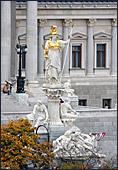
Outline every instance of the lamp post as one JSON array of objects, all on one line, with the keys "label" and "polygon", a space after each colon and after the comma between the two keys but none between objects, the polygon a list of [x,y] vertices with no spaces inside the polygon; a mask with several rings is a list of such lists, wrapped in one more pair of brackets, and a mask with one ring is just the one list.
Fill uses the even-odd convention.
[{"label": "lamp post", "polygon": [[17,78],[17,89],[16,93],[25,93],[24,90],[24,78],[26,77],[22,77],[21,74],[21,60],[22,54],[27,52],[28,49],[26,44],[22,45],[17,44],[16,47],[16,51],[18,55],[19,53],[19,70]]}]

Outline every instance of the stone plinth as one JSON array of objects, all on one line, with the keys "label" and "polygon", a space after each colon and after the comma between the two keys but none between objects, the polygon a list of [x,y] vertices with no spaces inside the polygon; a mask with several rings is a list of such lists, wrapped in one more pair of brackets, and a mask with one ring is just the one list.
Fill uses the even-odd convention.
[{"label": "stone plinth", "polygon": [[43,90],[45,93],[48,99],[48,110],[50,122],[49,126],[63,126],[63,125],[60,119],[59,106],[59,99],[63,92],[63,89],[54,87],[47,87],[43,88]]},{"label": "stone plinth", "polygon": [[18,102],[28,105],[27,101],[28,99],[28,95],[25,93],[14,93],[13,95]]}]

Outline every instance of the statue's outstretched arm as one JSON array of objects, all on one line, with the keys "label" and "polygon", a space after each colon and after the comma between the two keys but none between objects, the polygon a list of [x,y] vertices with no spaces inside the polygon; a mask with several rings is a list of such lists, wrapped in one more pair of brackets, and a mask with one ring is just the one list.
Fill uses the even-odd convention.
[{"label": "statue's outstretched arm", "polygon": [[70,41],[70,39],[69,39],[65,41],[61,40],[60,41],[61,44],[64,45],[68,44]]}]

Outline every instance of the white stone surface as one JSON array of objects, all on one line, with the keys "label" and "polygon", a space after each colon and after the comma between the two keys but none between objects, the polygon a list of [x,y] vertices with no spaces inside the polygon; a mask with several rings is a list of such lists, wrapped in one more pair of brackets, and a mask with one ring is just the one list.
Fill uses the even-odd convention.
[{"label": "white stone surface", "polygon": [[[79,113],[78,113],[74,110],[72,108],[70,104],[70,100],[68,98],[66,99],[65,99],[64,103],[61,103],[60,108],[60,117],[65,127],[66,126],[69,126],[70,127],[71,125],[72,127],[75,121],[78,117]],[[68,111],[71,111],[69,114]]]},{"label": "white stone surface", "polygon": [[1,77],[1,82],[8,81],[10,80],[11,66],[10,67],[11,63],[11,1],[1,1],[1,43],[2,41],[1,46],[1,68],[2,72]]},{"label": "white stone surface", "polygon": [[47,40],[45,46],[45,50],[49,50],[48,51],[47,57],[45,57],[46,64],[45,69],[46,67],[46,84],[54,85],[58,84],[56,85],[60,84],[60,80],[61,68],[61,53],[65,45],[69,43],[70,40],[68,39],[67,41],[57,40],[57,35],[52,35],[52,39],[51,40]]},{"label": "white stone surface", "polygon": [[63,89],[58,88],[54,88],[53,86],[53,88],[47,87],[46,89],[46,87],[44,88],[43,89],[48,99],[47,104],[48,102],[48,110],[50,122],[50,126],[63,126],[63,125],[60,118],[59,107],[59,98],[62,94],[63,93]]},{"label": "white stone surface", "polygon": [[26,31],[27,37],[26,35],[27,39],[27,44],[28,50],[26,60],[26,77],[28,80],[29,81],[36,81],[37,79],[37,1],[27,1],[27,22]]},{"label": "white stone surface", "polygon": [[44,126],[45,124],[48,125],[49,121],[49,117],[48,112],[46,107],[42,102],[41,100],[36,101],[38,102],[34,107],[33,112],[30,114],[26,115],[26,116],[31,123],[32,123],[32,127],[36,127],[36,129],[39,125],[43,124]]},{"label": "white stone surface", "polygon": [[99,158],[103,158],[106,156],[103,154],[99,154],[95,152],[94,143],[95,136],[91,136],[87,134],[81,133],[80,129],[75,126],[72,127],[63,134],[65,135],[60,136],[60,137],[53,141],[53,147],[54,145],[53,152],[57,158],[63,157],[68,158],[75,158],[77,159],[79,157],[94,156]]},{"label": "white stone surface", "polygon": [[117,20],[115,20],[117,19],[113,20],[112,25],[112,52],[111,56],[112,54],[111,59],[111,74],[115,74],[116,76],[117,72],[117,35],[116,37],[117,33]]},{"label": "white stone surface", "polygon": [[14,93],[13,95],[18,102],[23,103],[28,105],[27,101],[28,99],[28,95],[25,93]]}]

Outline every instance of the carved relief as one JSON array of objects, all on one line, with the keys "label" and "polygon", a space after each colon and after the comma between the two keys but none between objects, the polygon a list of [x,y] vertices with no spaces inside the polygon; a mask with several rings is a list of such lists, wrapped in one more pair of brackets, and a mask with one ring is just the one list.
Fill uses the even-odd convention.
[{"label": "carved relief", "polygon": [[96,21],[96,19],[89,19],[88,23],[86,24],[89,26],[93,26],[93,25]]},{"label": "carved relief", "polygon": [[95,136],[91,136],[87,134],[81,133],[80,129],[75,126],[72,127],[64,133],[65,134],[61,136],[54,141],[53,142],[53,152],[55,155],[55,157],[67,157],[65,158],[69,157],[74,158],[88,156],[94,156],[100,158],[104,158],[105,156],[104,154],[100,154],[96,153],[94,143]]},{"label": "carved relief", "polygon": [[16,22],[16,27],[18,27],[18,26],[21,22],[22,20],[21,19],[17,19]]},{"label": "carved relief", "polygon": [[65,19],[63,23],[63,26],[69,26],[69,25],[72,21],[72,19]]},{"label": "carved relief", "polygon": [[94,39],[101,39],[99,40],[104,39],[111,39],[112,36],[110,34],[102,32],[100,32],[94,35]]},{"label": "carved relief", "polygon": [[47,21],[46,19],[40,19],[38,22],[38,26],[43,27],[44,25]]},{"label": "carved relief", "polygon": [[117,19],[113,19],[112,22],[112,26],[117,26]]}]

